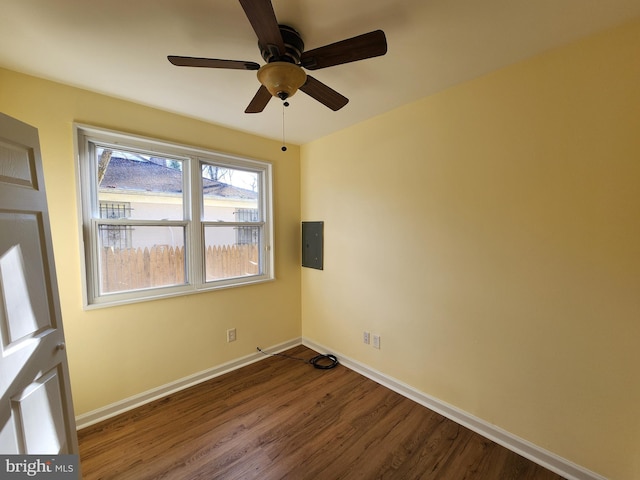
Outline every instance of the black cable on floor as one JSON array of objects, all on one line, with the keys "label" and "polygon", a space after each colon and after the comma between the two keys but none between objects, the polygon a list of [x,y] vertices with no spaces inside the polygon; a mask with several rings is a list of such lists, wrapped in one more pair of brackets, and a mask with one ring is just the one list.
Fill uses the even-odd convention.
[{"label": "black cable on floor", "polygon": [[308,360],[301,358],[279,353],[269,353],[265,352],[259,347],[257,347],[257,350],[265,355],[270,356],[278,356],[295,360],[301,361],[309,364],[318,369],[331,369],[335,367],[339,364],[338,360],[336,356],[331,354],[319,354]]}]

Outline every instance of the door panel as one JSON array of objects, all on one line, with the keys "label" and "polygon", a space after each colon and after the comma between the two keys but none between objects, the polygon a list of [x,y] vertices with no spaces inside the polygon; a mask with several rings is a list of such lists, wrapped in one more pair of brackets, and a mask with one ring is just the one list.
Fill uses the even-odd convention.
[{"label": "door panel", "polygon": [[68,454],[68,444],[63,423],[64,415],[63,401],[61,385],[61,375],[54,369],[36,380],[17,396],[12,399],[12,408],[14,420],[19,422],[18,429],[22,433],[25,450],[32,454],[46,454],[54,452]]},{"label": "door panel", "polygon": [[0,138],[0,158],[2,158],[2,162],[0,162],[0,181],[31,187],[37,190],[36,179],[35,154],[34,149],[28,146],[16,144],[5,138]]},{"label": "door panel", "polygon": [[[4,231],[0,241],[0,274],[0,301],[4,306],[4,312],[0,312],[0,321],[6,325],[7,333],[3,337],[3,348],[7,348],[47,327],[52,327],[44,280],[43,261],[39,246],[40,229],[37,217],[32,214],[0,213],[0,230]],[[29,252],[28,256],[23,255],[23,251]]]},{"label": "door panel", "polygon": [[78,450],[61,316],[38,137],[36,129],[0,113],[0,454],[77,454]]}]

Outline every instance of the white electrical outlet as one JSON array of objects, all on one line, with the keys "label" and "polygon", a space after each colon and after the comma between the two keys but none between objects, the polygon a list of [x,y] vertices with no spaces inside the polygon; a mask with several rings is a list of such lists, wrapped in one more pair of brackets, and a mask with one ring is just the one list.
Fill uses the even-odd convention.
[{"label": "white electrical outlet", "polygon": [[369,343],[370,345],[370,332],[366,331],[364,331],[363,334],[363,343],[368,345]]},{"label": "white electrical outlet", "polygon": [[373,347],[377,349],[380,349],[380,335],[373,334]]},{"label": "white electrical outlet", "polygon": [[236,329],[234,328],[227,330],[227,343],[236,341]]}]

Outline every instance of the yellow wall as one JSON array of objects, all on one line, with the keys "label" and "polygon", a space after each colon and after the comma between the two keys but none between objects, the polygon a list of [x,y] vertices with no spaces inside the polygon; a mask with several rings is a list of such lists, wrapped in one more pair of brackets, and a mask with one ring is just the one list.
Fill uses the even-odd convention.
[{"label": "yellow wall", "polygon": [[[325,220],[324,271],[302,269],[303,336],[378,370],[589,469],[615,479],[640,479],[640,61],[640,22],[635,22],[458,86],[301,147],[302,173],[302,220]],[[381,350],[362,344],[363,330],[381,334]]]},{"label": "yellow wall", "polygon": [[[256,345],[266,347],[301,337],[300,312],[299,223],[300,219],[299,166],[299,149],[293,145],[283,154],[278,142],[250,135],[73,88],[0,69],[0,111],[39,128],[52,231],[76,414],[82,414],[255,352]],[[131,305],[88,311],[82,310],[80,253],[77,214],[72,125],[75,121],[273,162],[274,192],[276,281],[263,284]],[[226,344],[226,328],[237,328],[238,341]]]}]

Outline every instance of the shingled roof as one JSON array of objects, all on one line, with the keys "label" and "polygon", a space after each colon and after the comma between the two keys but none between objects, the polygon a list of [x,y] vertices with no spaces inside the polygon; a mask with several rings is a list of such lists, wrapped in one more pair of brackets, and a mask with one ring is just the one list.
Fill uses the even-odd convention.
[{"label": "shingled roof", "polygon": [[[179,170],[161,165],[148,160],[132,160],[124,158],[112,157],[110,161],[100,186],[100,190],[116,189],[143,192],[152,192],[156,194],[169,193],[182,193],[182,174]],[[218,181],[203,178],[203,190],[205,196],[233,199],[257,199],[257,192],[237,187]]]}]

